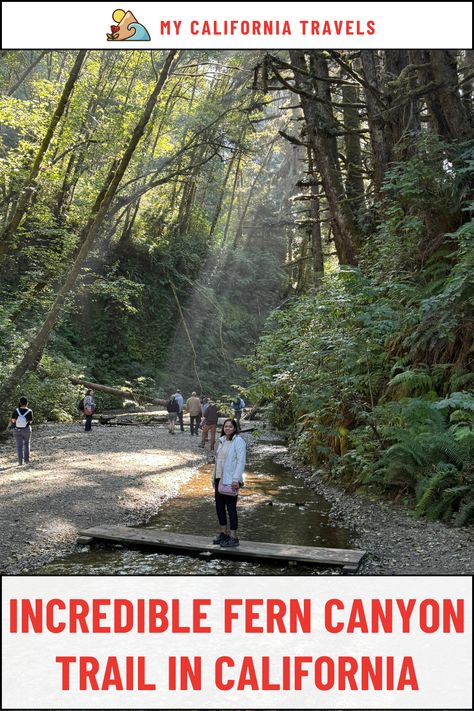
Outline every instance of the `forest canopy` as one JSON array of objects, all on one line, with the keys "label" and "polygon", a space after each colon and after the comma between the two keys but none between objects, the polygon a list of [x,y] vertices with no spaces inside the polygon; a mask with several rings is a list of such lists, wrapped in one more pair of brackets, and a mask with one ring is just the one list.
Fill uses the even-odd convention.
[{"label": "forest canopy", "polygon": [[[352,487],[376,487],[415,504],[416,512],[464,524],[474,517],[473,276],[473,55],[471,50],[295,51],[2,51],[0,69],[0,373],[2,413],[7,414],[18,395],[27,392],[39,417],[67,421],[75,415],[79,391],[69,378],[81,378],[163,397],[175,387],[227,399],[238,389],[254,404],[265,405],[275,426],[287,430],[301,459]],[[103,407],[124,404],[104,394]]]}]

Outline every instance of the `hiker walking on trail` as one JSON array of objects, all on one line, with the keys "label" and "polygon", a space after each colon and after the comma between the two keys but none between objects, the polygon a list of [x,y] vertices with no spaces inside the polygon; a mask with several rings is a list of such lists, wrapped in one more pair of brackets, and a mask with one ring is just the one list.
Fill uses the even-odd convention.
[{"label": "hiker walking on trail", "polygon": [[33,420],[33,412],[28,406],[28,401],[26,397],[21,397],[18,406],[11,415],[11,427],[14,428],[14,434],[16,442],[19,465],[28,464],[30,456],[31,424]]},{"label": "hiker walking on trail", "polygon": [[240,430],[240,421],[243,410],[245,406],[245,402],[241,396],[237,395],[234,400],[231,404],[231,406],[234,411],[234,418],[237,424],[237,429]]},{"label": "hiker walking on trail", "polygon": [[180,389],[177,389],[173,396],[177,402],[179,406],[178,417],[180,425],[180,428],[181,432],[184,432],[183,415],[184,398],[183,397]]},{"label": "hiker walking on trail", "polygon": [[92,417],[95,412],[96,408],[96,404],[93,397],[93,390],[88,389],[84,397],[79,406],[79,409],[83,412],[85,419],[85,428],[84,428],[86,432],[91,432],[92,428]]},{"label": "hiker walking on trail", "polygon": [[215,437],[218,419],[218,409],[216,404],[209,398],[207,404],[203,408],[203,417],[201,422],[202,432],[200,447],[204,448],[207,440],[207,435],[210,431],[210,447],[211,451],[214,451],[215,441]]},{"label": "hiker walking on trail", "polygon": [[[224,423],[217,447],[215,468],[213,474],[213,483],[217,516],[220,526],[220,532],[212,542],[226,548],[239,546],[239,540],[237,536],[238,525],[237,504],[239,489],[245,483],[243,478],[246,460],[246,444],[242,437],[238,434],[236,421],[228,418]],[[228,513],[229,524],[227,521]]]},{"label": "hiker walking on trail", "polygon": [[191,436],[195,435],[198,436],[199,422],[201,418],[201,404],[199,399],[194,391],[193,391],[191,395],[186,402],[186,409],[189,415],[190,419],[190,432]]},{"label": "hiker walking on trail", "polygon": [[176,398],[175,394],[169,396],[170,397],[167,403],[166,408],[168,413],[169,433],[171,434],[175,434],[175,427],[176,421],[178,417],[179,411],[179,404]]},{"label": "hiker walking on trail", "polygon": [[209,406],[209,398],[205,396],[201,396],[200,400],[201,406],[201,417],[198,424],[198,431],[200,427],[202,431],[204,420]]}]

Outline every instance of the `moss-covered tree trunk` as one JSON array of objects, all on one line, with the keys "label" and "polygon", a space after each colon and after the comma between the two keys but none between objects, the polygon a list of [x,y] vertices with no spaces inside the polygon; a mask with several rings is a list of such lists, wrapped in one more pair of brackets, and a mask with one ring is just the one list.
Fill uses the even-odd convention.
[{"label": "moss-covered tree trunk", "polygon": [[358,231],[350,207],[346,199],[338,156],[337,141],[337,125],[332,113],[329,74],[326,60],[321,51],[312,51],[308,53],[308,61],[304,50],[290,50],[291,61],[295,68],[295,83],[297,88],[301,89],[301,102],[310,140],[332,218],[335,224],[334,239],[339,264],[357,265],[356,246]]},{"label": "moss-covered tree trunk", "polygon": [[324,272],[324,262],[322,244],[319,186],[319,182],[316,175],[311,148],[307,147],[308,161],[308,170],[310,182],[310,192],[311,196],[310,207],[310,218],[311,222],[310,229],[310,236],[312,255],[312,261],[313,283],[316,288],[320,285]]},{"label": "moss-covered tree trunk", "polygon": [[458,89],[459,80],[457,70],[457,60],[455,52],[451,50],[413,50],[410,54],[412,60],[418,67],[418,82],[422,93],[434,128],[438,134],[447,140],[461,140],[471,136],[472,130],[470,119]]},{"label": "moss-covered tree trunk", "polygon": [[391,147],[388,133],[386,129],[384,114],[386,108],[380,83],[378,56],[373,50],[361,50],[361,58],[365,82],[365,98],[367,106],[368,123],[371,143],[373,182],[376,192],[380,189],[389,164],[391,153]]},{"label": "moss-covered tree trunk", "polygon": [[359,113],[357,105],[359,99],[357,86],[345,84],[342,89],[343,107],[343,119],[345,132],[344,139],[346,166],[346,174],[345,187],[347,199],[355,213],[364,207],[364,187],[361,144],[359,131],[361,129]]}]

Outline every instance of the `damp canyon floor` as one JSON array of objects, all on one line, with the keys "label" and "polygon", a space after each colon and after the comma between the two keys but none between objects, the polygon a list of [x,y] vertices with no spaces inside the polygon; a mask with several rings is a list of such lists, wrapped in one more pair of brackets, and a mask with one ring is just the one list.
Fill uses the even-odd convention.
[{"label": "damp canyon floor", "polygon": [[[17,466],[13,436],[0,442],[0,569],[3,574],[23,574],[76,549],[77,531],[99,524],[139,525],[144,523],[159,512],[167,500],[173,499],[207,461],[207,453],[198,447],[199,438],[190,436],[189,431],[171,436],[163,426],[94,426],[91,434],[85,433],[80,423],[35,426],[32,437],[31,465]],[[315,488],[332,504],[331,517],[338,525],[356,530],[353,546],[370,551],[360,573],[379,574],[472,574],[474,570],[474,528],[456,529],[441,523],[414,519],[409,512],[394,504],[349,494],[335,487],[319,482]],[[293,468],[298,476],[309,476],[286,455],[285,463]],[[209,485],[209,504],[212,508],[212,492]]]}]

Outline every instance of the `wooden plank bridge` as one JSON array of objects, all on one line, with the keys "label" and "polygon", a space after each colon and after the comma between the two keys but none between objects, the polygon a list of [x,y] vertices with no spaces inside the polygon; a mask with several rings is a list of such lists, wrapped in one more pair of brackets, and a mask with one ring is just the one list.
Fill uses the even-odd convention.
[{"label": "wooden plank bridge", "polygon": [[297,563],[308,565],[341,566],[344,572],[356,572],[366,552],[359,550],[353,550],[291,545],[240,540],[240,546],[233,548],[227,548],[212,544],[211,537],[174,533],[162,530],[138,528],[113,525],[93,527],[79,532],[78,543],[89,544],[95,540],[110,541],[131,546],[143,546],[163,550],[200,555],[204,558],[218,557],[241,558]]}]

